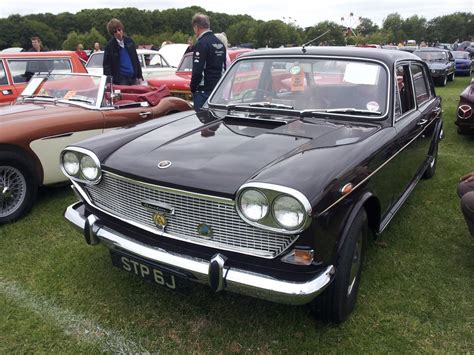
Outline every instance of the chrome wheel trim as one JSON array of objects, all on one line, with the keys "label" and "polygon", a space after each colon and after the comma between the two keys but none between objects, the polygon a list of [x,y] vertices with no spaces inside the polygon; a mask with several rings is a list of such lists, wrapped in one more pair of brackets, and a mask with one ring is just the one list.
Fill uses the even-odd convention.
[{"label": "chrome wheel trim", "polygon": [[26,180],[22,173],[17,168],[10,166],[0,166],[0,217],[6,217],[16,212],[25,201],[27,187]]},{"label": "chrome wheel trim", "polygon": [[358,276],[360,268],[361,268],[362,254],[362,250],[363,236],[362,231],[359,231],[358,237],[354,248],[354,252],[353,254],[351,267],[349,279],[350,281],[349,285],[347,289],[347,296],[350,296],[352,292]]}]

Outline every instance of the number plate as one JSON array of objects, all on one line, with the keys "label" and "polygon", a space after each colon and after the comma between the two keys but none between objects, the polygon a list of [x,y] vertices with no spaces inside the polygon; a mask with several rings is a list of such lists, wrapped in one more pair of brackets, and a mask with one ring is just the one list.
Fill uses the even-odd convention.
[{"label": "number plate", "polygon": [[192,276],[180,272],[161,265],[146,260],[139,257],[130,255],[122,252],[118,252],[115,250],[110,250],[111,257],[113,265],[123,270],[139,276],[148,281],[174,290],[177,289],[189,287],[189,280]]}]

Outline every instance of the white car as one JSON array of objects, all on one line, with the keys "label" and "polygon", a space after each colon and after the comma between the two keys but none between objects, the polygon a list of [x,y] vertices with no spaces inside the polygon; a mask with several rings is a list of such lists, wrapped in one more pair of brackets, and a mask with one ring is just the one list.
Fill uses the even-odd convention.
[{"label": "white car", "polygon": [[[168,62],[158,51],[143,49],[137,49],[138,56],[142,69],[143,78],[145,82],[151,78],[173,74],[176,72],[176,67],[171,66]],[[103,50],[98,52],[93,52],[90,56],[86,64],[87,71],[91,74],[102,75],[103,73],[103,58],[104,54]]]},{"label": "white car", "polygon": [[159,53],[166,59],[171,66],[178,67],[184,54],[188,47],[188,44],[176,43],[171,43],[173,44],[168,44],[164,46],[163,46],[159,49]]}]

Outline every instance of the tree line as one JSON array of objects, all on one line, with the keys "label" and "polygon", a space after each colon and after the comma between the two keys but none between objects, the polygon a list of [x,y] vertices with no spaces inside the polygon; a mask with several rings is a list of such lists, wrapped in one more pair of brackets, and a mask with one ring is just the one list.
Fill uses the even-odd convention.
[{"label": "tree line", "polygon": [[73,50],[78,43],[83,43],[85,48],[93,48],[93,43],[98,42],[104,45],[110,37],[106,30],[106,23],[113,17],[119,18],[124,24],[126,33],[138,44],[159,44],[166,40],[178,43],[185,43],[192,34],[191,19],[196,12],[206,13],[211,18],[211,27],[214,32],[225,32],[232,46],[245,44],[254,48],[300,45],[328,32],[312,44],[342,45],[362,43],[397,44],[410,39],[418,42],[445,42],[452,43],[456,40],[474,40],[474,14],[470,12],[459,12],[434,18],[428,21],[422,16],[414,15],[404,19],[397,13],[388,14],[380,27],[368,18],[359,17],[354,28],[327,20],[305,28],[300,27],[296,22],[286,22],[282,20],[273,20],[267,21],[257,20],[248,15],[236,15],[207,11],[201,7],[193,6],[180,9],[152,10],[140,10],[136,8],[104,9],[86,9],[74,14],[65,12],[54,15],[50,13],[34,14],[24,16],[14,15],[0,19],[0,49],[11,47],[22,47],[26,49],[31,47],[31,37],[38,35],[49,49],[58,49]]}]

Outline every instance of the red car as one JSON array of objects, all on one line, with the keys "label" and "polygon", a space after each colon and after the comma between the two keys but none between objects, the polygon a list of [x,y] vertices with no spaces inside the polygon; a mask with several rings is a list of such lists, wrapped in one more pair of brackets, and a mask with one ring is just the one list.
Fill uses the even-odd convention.
[{"label": "red car", "polygon": [[75,52],[67,51],[53,51],[49,52],[32,52],[10,53],[0,53],[0,105],[9,103],[15,100],[25,87],[32,75],[37,72],[70,73],[87,73],[87,70],[81,60]]},{"label": "red car", "polygon": [[[183,57],[174,75],[164,76],[148,80],[148,85],[158,87],[162,85],[166,85],[170,91],[171,95],[183,98],[190,101],[192,97],[190,89],[190,84],[192,73],[192,59],[193,53],[186,53]],[[232,62],[240,55],[247,52],[252,51],[252,49],[244,48],[231,48],[227,51]]]}]

